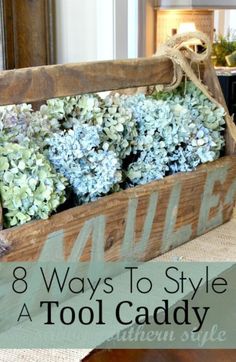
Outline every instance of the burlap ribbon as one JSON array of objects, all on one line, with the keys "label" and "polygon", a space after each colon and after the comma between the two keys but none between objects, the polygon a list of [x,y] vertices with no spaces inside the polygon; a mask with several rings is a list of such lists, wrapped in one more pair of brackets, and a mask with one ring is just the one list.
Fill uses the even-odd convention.
[{"label": "burlap ribbon", "polygon": [[[208,99],[220,107],[222,106],[211,94],[206,86],[204,85],[199,76],[197,76],[193,69],[193,65],[198,66],[202,63],[210,60],[212,49],[211,42],[207,35],[201,32],[191,32],[189,33],[177,34],[167,40],[167,42],[159,47],[154,57],[161,59],[169,58],[173,64],[173,78],[171,84],[161,84],[154,87],[141,87],[137,89],[126,89],[125,93],[132,94],[142,92],[146,90],[150,94],[155,87],[158,90],[167,91],[171,91],[178,87],[182,81],[184,77],[189,78],[202,92]],[[191,45],[196,44],[196,39],[199,45],[201,44],[204,50],[199,54]],[[124,93],[124,90],[121,92]]]},{"label": "burlap ribbon", "polygon": [[[192,81],[211,102],[215,103],[219,107],[223,107],[212,95],[207,87],[193,69],[194,66],[200,67],[201,63],[205,62],[209,62],[212,50],[211,42],[207,36],[201,32],[190,32],[192,33],[177,34],[169,39],[166,43],[159,48],[154,56],[158,58],[169,58],[173,64],[174,73],[172,82],[167,85],[156,86],[155,88],[167,91],[171,91],[179,86],[185,76]],[[236,127],[231,116],[226,111],[226,122],[229,134],[236,144]],[[196,44],[196,40],[202,45],[202,49],[205,49],[200,53],[196,52],[197,47],[193,45]]]},{"label": "burlap ribbon", "polygon": [[[173,65],[174,73],[173,79],[171,83],[162,87],[165,91],[170,91],[178,87],[182,81],[183,77],[186,76],[213,102],[216,102],[207,89],[193,70],[193,64],[199,65],[203,62],[209,60],[211,53],[212,49],[210,41],[208,37],[204,33],[198,32],[193,32],[191,33],[177,34],[169,39],[166,43],[160,46],[154,56],[158,58],[168,58],[172,61]],[[200,53],[194,50],[194,43],[195,45],[197,40],[204,50]]]}]

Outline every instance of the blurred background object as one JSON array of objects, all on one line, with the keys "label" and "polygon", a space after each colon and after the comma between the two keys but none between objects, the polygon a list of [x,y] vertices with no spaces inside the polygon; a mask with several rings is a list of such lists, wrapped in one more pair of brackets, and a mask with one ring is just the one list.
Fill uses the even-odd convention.
[{"label": "blurred background object", "polygon": [[10,69],[42,65],[100,60],[133,58],[151,56],[155,53],[157,48],[171,36],[177,33],[199,30],[207,34],[213,43],[213,51],[212,60],[215,66],[231,113],[236,113],[236,0],[118,0],[0,0],[0,20],[1,24],[0,33],[0,69]]},{"label": "blurred background object", "polygon": [[52,64],[56,62],[55,45],[55,0],[0,0],[1,10],[1,16],[2,60],[2,69],[11,69],[48,64]]},{"label": "blurred background object", "polygon": [[[8,69],[46,64],[76,62],[94,60],[132,58],[153,55],[159,45],[166,41],[168,37],[178,32],[197,30],[205,32],[213,41],[216,34],[218,38],[227,36],[228,30],[236,27],[236,1],[227,0],[223,2],[215,0],[197,1],[183,0],[68,0],[0,0],[1,10],[1,44],[2,48],[0,60],[3,69]],[[227,59],[230,65],[233,61],[234,57]]]}]

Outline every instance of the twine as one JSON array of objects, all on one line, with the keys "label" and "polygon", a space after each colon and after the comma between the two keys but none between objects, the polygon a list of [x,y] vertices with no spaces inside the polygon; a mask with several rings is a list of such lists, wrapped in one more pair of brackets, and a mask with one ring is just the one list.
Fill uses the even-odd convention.
[{"label": "twine", "polygon": [[[172,37],[163,45],[159,48],[154,56],[157,58],[167,58],[171,60],[173,65],[173,78],[170,84],[153,87],[157,90],[171,91],[177,88],[181,83],[185,77],[191,80],[201,91],[208,99],[218,107],[224,107],[212,95],[206,85],[202,81],[200,77],[200,64],[207,61],[209,62],[212,51],[212,48],[210,40],[207,35],[201,32],[189,32],[191,33],[177,34]],[[225,118],[229,133],[236,144],[236,127],[232,118],[227,111]],[[191,43],[193,46],[197,38],[205,50],[200,54],[190,47]],[[193,70],[193,65],[196,65],[198,70],[198,77]]]},{"label": "twine", "polygon": [[[171,83],[167,85],[163,85],[163,90],[167,91],[171,91],[175,89],[179,86],[183,79],[185,75],[198,87],[207,98],[218,106],[223,107],[213,97],[210,93],[208,89],[203,83],[200,78],[195,73],[193,69],[193,65],[196,64],[199,69],[201,63],[210,59],[212,49],[210,40],[204,33],[198,32],[190,32],[192,33],[177,34],[169,39],[165,44],[161,45],[154,56],[157,58],[168,58],[172,61],[174,73],[173,78]],[[194,51],[189,45],[193,44],[197,40],[201,43],[205,50],[201,53]]]}]

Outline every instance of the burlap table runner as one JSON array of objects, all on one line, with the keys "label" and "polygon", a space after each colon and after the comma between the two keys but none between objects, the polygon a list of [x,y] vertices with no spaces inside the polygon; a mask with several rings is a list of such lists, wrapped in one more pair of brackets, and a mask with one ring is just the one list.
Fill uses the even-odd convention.
[{"label": "burlap table runner", "polygon": [[88,350],[48,350],[0,350],[0,361],[3,362],[60,362],[79,362],[88,355],[92,351]]}]

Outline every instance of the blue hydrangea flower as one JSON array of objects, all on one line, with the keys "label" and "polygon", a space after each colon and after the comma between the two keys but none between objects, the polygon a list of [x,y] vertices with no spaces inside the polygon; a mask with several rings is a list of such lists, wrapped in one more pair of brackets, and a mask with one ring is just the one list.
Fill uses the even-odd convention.
[{"label": "blue hydrangea flower", "polygon": [[89,202],[94,200],[110,191],[112,187],[121,181],[120,163],[114,152],[107,150],[100,149],[99,127],[84,124],[72,127],[74,128],[60,134],[56,134],[49,139],[49,143],[48,158],[54,166],[56,170],[65,176],[68,180],[78,198],[79,203]]},{"label": "blue hydrangea flower", "polygon": [[187,82],[185,94],[182,87],[173,92],[167,93],[154,93],[151,97],[140,94],[123,98],[124,105],[132,110],[133,116],[137,123],[137,127],[138,135],[133,146],[133,151],[137,156],[136,160],[128,166],[127,176],[133,184],[143,184],[150,181],[159,179],[171,173],[180,172],[184,172],[194,170],[199,164],[213,161],[219,158],[221,150],[224,146],[224,138],[223,133],[225,121],[224,120],[225,111],[211,102],[194,86],[192,82]]},{"label": "blue hydrangea flower", "polygon": [[59,120],[63,128],[70,129],[77,125],[85,124],[99,126],[100,146],[105,150],[114,151],[119,159],[123,159],[131,153],[134,141],[137,136],[136,123],[133,118],[131,110],[123,105],[122,98],[119,94],[114,95],[110,95],[103,99],[97,95],[93,94],[80,95],[80,96],[49,100],[46,105],[41,107],[41,112],[43,115],[47,115],[50,120]]}]

